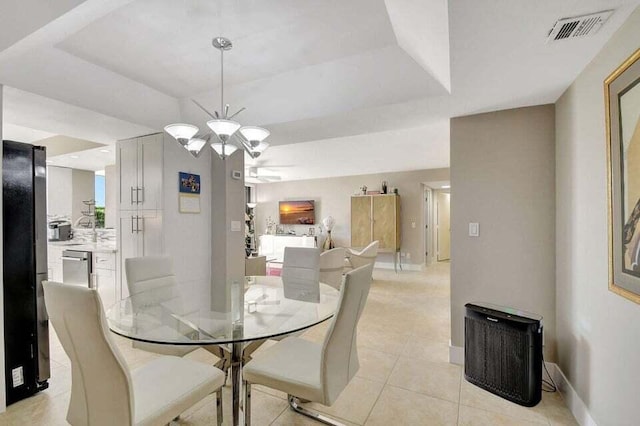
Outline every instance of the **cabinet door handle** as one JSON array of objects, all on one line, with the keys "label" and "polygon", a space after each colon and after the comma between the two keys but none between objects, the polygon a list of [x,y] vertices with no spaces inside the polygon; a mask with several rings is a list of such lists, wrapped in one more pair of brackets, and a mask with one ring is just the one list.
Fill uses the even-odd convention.
[{"label": "cabinet door handle", "polygon": [[[137,216],[136,219],[137,228],[137,232],[144,232],[144,217],[141,217]],[[140,227],[140,223],[142,223],[143,227],[141,229]]]},{"label": "cabinet door handle", "polygon": [[[137,187],[136,190],[136,194],[137,203],[140,204],[144,203],[144,187]],[[142,195],[141,196],[139,195],[138,194],[138,193]]]},{"label": "cabinet door handle", "polygon": [[131,233],[132,233],[136,232],[134,228],[134,224],[135,216],[131,216]]},{"label": "cabinet door handle", "polygon": [[133,204],[137,203],[137,199],[135,202],[134,199],[134,191],[135,189],[132,185],[130,188],[130,198],[131,204]]}]

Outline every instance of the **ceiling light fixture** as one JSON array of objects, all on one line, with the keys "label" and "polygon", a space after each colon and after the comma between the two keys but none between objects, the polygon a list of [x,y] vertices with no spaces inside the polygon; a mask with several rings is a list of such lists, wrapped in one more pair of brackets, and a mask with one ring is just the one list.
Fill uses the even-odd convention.
[{"label": "ceiling light fixture", "polygon": [[110,153],[111,151],[107,149],[101,149],[100,152],[103,153]]},{"label": "ceiling light fixture", "polygon": [[208,142],[217,154],[223,159],[234,153],[239,148],[230,141],[234,135],[246,152],[253,158],[257,158],[268,148],[269,144],[263,141],[271,134],[268,130],[254,126],[243,126],[232,119],[246,108],[244,107],[229,116],[229,104],[224,104],[224,51],[231,50],[232,44],[229,39],[222,37],[215,37],[211,44],[220,51],[221,56],[220,111],[210,112],[195,100],[191,101],[211,117],[207,124],[212,133],[198,135],[199,128],[190,124],[177,123],[166,126],[164,130],[174,138],[182,146],[195,157],[199,157]]},{"label": "ceiling light fixture", "polygon": [[81,158],[77,155],[70,155],[69,157],[72,159],[78,159]]}]

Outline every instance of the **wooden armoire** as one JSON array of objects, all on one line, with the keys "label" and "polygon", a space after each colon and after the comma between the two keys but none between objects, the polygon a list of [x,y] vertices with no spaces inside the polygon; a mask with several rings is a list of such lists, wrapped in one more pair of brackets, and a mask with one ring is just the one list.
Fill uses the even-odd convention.
[{"label": "wooden armoire", "polygon": [[401,244],[400,211],[400,196],[396,194],[381,194],[379,195],[359,195],[351,197],[351,247],[358,248],[363,248],[373,241],[379,240],[379,252],[386,252],[399,253]]}]

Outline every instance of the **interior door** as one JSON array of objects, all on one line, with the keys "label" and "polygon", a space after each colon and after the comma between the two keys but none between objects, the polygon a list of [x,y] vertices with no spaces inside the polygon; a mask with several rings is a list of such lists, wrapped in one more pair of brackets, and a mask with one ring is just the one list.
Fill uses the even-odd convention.
[{"label": "interior door", "polygon": [[372,197],[373,201],[373,240],[379,240],[379,249],[384,250],[396,249],[396,195],[381,195]]},{"label": "interior door", "polygon": [[136,198],[137,196],[136,189],[138,186],[137,178],[138,160],[138,148],[137,139],[132,139],[118,142],[117,152],[119,168],[119,192],[118,197],[120,210],[133,210],[137,208]]},{"label": "interior door", "polygon": [[371,206],[371,196],[355,196],[351,198],[351,247],[365,247],[372,241]]},{"label": "interior door", "polygon": [[437,261],[450,260],[450,193],[438,192],[437,197],[437,218],[438,222],[437,229],[437,242],[438,246],[437,255]]}]

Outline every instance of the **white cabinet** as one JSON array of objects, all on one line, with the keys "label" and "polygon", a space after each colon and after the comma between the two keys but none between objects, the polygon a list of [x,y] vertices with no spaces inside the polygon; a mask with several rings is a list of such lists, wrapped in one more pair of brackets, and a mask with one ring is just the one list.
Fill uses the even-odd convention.
[{"label": "white cabinet", "polygon": [[116,261],[116,254],[112,252],[93,252],[93,268],[92,285],[99,293],[105,310],[108,309],[116,303],[117,299]]},{"label": "white cabinet", "polygon": [[51,245],[48,245],[47,261],[48,265],[48,280],[58,282],[63,282],[62,251],[65,248]]},{"label": "white cabinet", "polygon": [[162,208],[162,181],[163,159],[163,134],[156,134],[143,137],[130,139],[118,142],[117,155],[118,172],[120,181],[118,195],[120,210],[153,210]]},{"label": "white cabinet", "polygon": [[267,258],[274,258],[278,260],[283,260],[284,252],[285,247],[317,247],[316,236],[274,235],[263,235],[259,237],[259,254],[267,256]]},{"label": "white cabinet", "polygon": [[121,298],[129,296],[124,265],[127,258],[158,255],[163,255],[162,215],[161,211],[151,210],[139,210],[137,211],[121,211],[120,216],[119,239],[119,251],[121,259],[121,290]]}]

